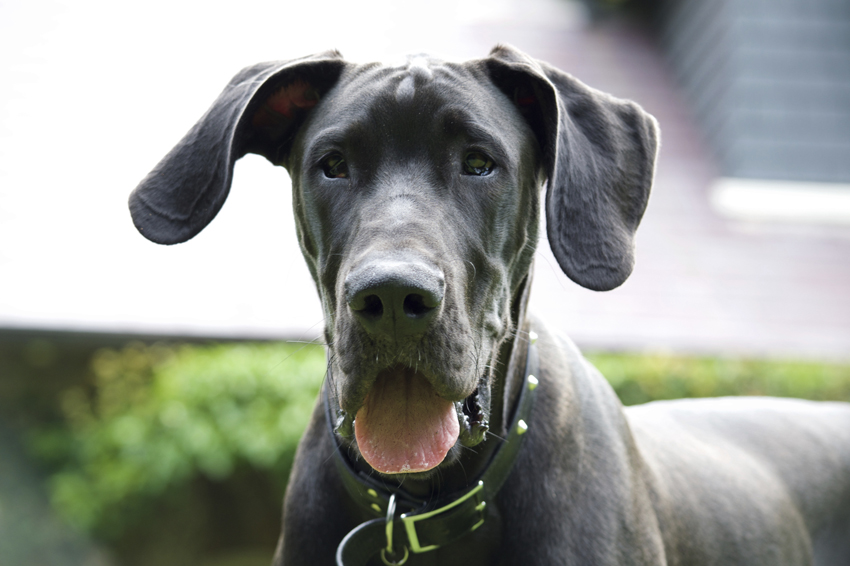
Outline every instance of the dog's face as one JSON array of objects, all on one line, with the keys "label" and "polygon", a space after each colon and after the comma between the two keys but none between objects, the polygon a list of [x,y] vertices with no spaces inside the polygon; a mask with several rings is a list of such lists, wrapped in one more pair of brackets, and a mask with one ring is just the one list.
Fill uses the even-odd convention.
[{"label": "dog's face", "polygon": [[324,309],[332,379],[340,408],[355,427],[355,444],[370,465],[382,473],[421,472],[455,460],[459,445],[481,442],[489,413],[489,392],[500,343],[513,331],[512,300],[528,271],[538,236],[539,190],[545,178],[534,133],[513,102],[489,80],[481,80],[469,67],[415,58],[402,67],[356,67],[343,74],[337,84],[323,96],[300,129],[286,163],[292,175],[297,226],[303,253],[316,281]]},{"label": "dog's face", "polygon": [[654,120],[634,104],[596,92],[566,74],[508,47],[498,47],[485,59],[455,65],[416,56],[400,67],[349,64],[335,51],[289,62],[259,64],[237,74],[208,112],[133,192],[130,203],[135,224],[146,237],[161,243],[183,242],[198,233],[215,215],[228,195],[234,160],[251,151],[290,171],[299,241],[323,302],[329,357],[329,389],[341,413],[336,432],[355,447],[376,471],[387,474],[426,474],[457,459],[460,446],[482,442],[491,410],[490,391],[501,391],[506,361],[499,356],[517,328],[523,286],[537,241],[541,184],[548,180],[546,207],[549,242],[560,265],[575,282],[598,291],[616,287],[628,277],[633,265],[633,236],[647,203],[658,139]]}]

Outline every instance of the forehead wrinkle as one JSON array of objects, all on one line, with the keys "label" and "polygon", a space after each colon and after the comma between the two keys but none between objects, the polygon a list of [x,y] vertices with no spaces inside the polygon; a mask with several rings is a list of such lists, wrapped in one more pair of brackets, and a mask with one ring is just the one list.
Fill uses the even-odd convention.
[{"label": "forehead wrinkle", "polygon": [[442,125],[443,130],[453,136],[463,136],[473,143],[481,144],[494,153],[493,157],[502,160],[508,159],[507,149],[499,138],[491,132],[491,128],[487,127],[471,116],[467,108],[450,107],[439,112],[436,122]]},{"label": "forehead wrinkle", "polygon": [[364,139],[368,129],[366,125],[360,120],[355,120],[346,126],[342,126],[335,124],[321,129],[310,136],[309,141],[304,150],[304,155],[312,160],[320,157],[329,150],[334,149],[345,149],[346,146]]}]

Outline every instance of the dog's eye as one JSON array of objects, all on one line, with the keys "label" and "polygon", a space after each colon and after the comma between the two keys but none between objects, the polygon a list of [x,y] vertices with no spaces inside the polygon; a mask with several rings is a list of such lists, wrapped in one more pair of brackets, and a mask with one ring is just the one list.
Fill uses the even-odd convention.
[{"label": "dog's eye", "polygon": [[338,153],[332,153],[321,160],[321,166],[326,177],[331,178],[348,178],[349,174],[347,164],[343,156]]},{"label": "dog's eye", "polygon": [[471,152],[466,155],[463,164],[463,169],[465,174],[470,175],[484,176],[490,174],[494,167],[494,163],[486,154],[479,152]]}]

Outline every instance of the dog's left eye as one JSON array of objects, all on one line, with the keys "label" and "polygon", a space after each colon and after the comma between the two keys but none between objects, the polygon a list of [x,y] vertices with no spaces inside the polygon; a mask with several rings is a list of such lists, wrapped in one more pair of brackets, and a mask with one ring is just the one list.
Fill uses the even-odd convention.
[{"label": "dog's left eye", "polygon": [[338,153],[332,153],[321,160],[321,166],[326,177],[331,178],[348,178],[349,174],[347,164],[343,156]]},{"label": "dog's left eye", "polygon": [[471,152],[466,155],[463,164],[463,170],[465,174],[470,175],[482,176],[489,175],[495,166],[491,158],[482,152]]}]

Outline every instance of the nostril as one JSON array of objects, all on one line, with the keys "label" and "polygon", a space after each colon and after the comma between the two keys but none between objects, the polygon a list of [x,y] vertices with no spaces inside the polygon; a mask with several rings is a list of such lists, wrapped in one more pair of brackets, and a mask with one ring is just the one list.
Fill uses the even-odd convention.
[{"label": "nostril", "polygon": [[364,305],[362,309],[358,309],[358,312],[362,315],[372,318],[377,319],[382,316],[384,308],[383,303],[378,295],[373,294],[365,297],[364,300]]},{"label": "nostril", "polygon": [[345,277],[343,292],[351,315],[365,331],[374,336],[400,337],[424,333],[440,313],[445,293],[445,279],[441,269],[421,262],[378,257],[365,261],[351,270]]},{"label": "nostril", "polygon": [[409,294],[404,298],[403,307],[404,312],[408,317],[415,318],[420,318],[435,308],[426,305],[424,296],[420,294]]}]

